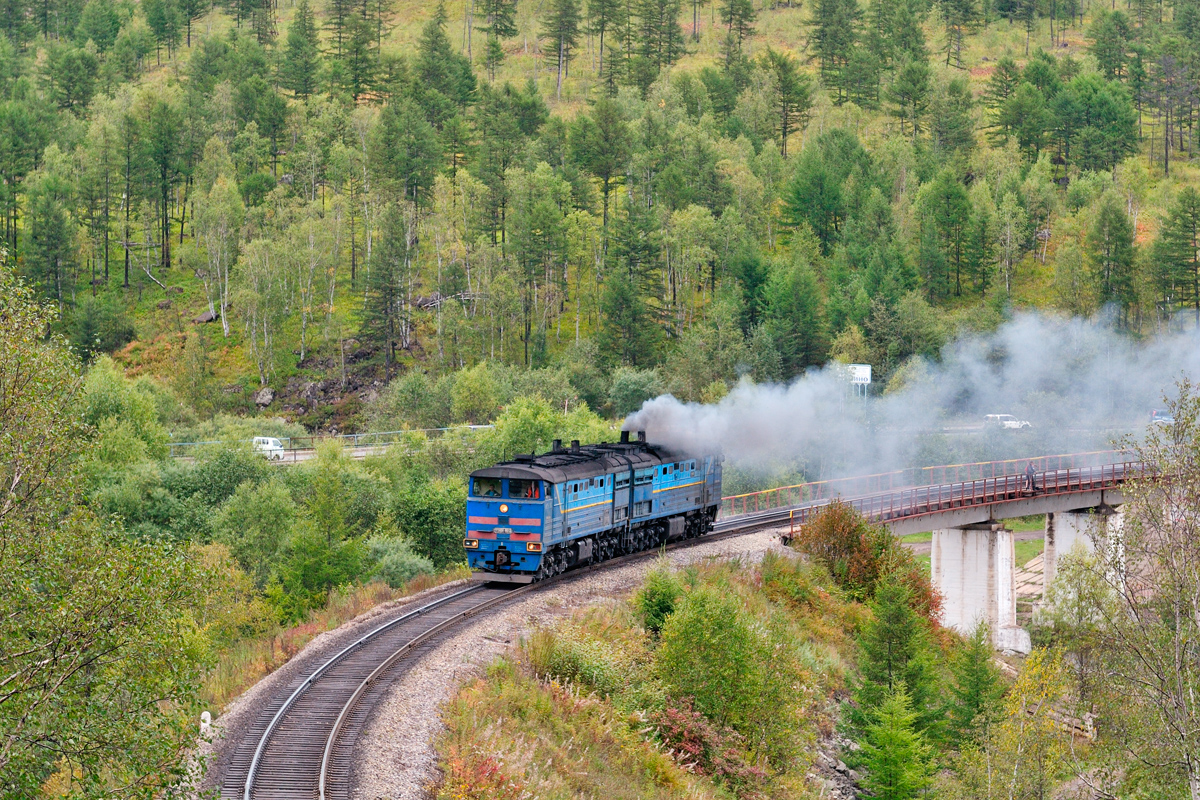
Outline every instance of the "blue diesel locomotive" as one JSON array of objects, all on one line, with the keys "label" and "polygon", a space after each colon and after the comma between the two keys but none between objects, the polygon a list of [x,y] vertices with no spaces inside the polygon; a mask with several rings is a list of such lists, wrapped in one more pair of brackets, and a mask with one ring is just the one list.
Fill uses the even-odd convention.
[{"label": "blue diesel locomotive", "polygon": [[542,455],[518,455],[511,461],[471,473],[464,547],[474,576],[491,581],[526,583],[551,577],[577,565],[600,562],[616,556],[654,548],[669,541],[700,536],[711,531],[721,500],[721,456],[676,452],[647,442],[642,431],[633,442],[625,430],[617,442],[582,446],[576,440],[566,449],[557,439],[551,451]]}]

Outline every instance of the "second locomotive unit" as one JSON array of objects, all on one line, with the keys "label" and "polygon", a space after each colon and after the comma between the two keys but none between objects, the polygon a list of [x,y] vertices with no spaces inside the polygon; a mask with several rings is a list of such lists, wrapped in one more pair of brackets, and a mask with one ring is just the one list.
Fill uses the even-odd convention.
[{"label": "second locomotive unit", "polygon": [[517,455],[513,460],[471,473],[464,544],[469,564],[477,577],[493,581],[527,583],[556,575],[574,566],[653,548],[672,540],[697,537],[711,531],[721,500],[721,456],[680,452],[646,442],[644,431],[633,442],[625,430],[619,442],[581,446],[576,440],[566,449],[556,440],[550,452],[540,455]]}]

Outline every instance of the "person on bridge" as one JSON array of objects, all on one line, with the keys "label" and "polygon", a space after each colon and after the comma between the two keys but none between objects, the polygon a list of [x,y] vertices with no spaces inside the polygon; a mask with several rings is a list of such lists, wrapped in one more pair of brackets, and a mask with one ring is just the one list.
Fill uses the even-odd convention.
[{"label": "person on bridge", "polygon": [[1032,461],[1028,462],[1025,474],[1026,489],[1031,492],[1036,491],[1036,472]]}]

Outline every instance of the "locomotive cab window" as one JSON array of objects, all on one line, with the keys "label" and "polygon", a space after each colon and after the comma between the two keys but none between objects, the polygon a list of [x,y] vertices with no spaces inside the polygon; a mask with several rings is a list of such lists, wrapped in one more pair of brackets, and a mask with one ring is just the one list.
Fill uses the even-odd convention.
[{"label": "locomotive cab window", "polygon": [[501,497],[501,480],[497,478],[475,478],[473,481],[473,495],[477,497]]},{"label": "locomotive cab window", "polygon": [[533,480],[525,480],[509,479],[509,497],[516,499],[540,499],[540,482]]}]

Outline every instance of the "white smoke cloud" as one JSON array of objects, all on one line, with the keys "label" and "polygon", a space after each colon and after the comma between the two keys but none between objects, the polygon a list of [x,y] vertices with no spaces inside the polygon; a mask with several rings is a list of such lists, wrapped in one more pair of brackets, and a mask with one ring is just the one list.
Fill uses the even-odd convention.
[{"label": "white smoke cloud", "polygon": [[[867,474],[906,467],[1107,449],[1118,435],[1145,430],[1150,410],[1159,406],[1181,376],[1200,376],[1200,335],[1194,329],[1141,342],[1097,322],[1022,313],[993,333],[964,337],[946,346],[938,363],[930,363],[901,391],[869,399],[857,398],[837,365],[811,371],[786,385],[739,384],[719,404],[684,404],[669,395],[651,399],[625,421],[625,430],[646,430],[649,441],[686,449],[720,449],[731,463],[749,469],[803,468],[810,479]],[[1030,421],[1032,427],[1020,432],[982,429],[984,414],[1009,413]]]}]

